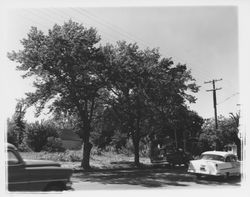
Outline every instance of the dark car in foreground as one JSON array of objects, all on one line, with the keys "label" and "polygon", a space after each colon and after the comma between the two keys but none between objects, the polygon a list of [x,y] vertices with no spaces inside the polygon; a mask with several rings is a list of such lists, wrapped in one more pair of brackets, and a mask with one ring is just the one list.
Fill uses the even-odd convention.
[{"label": "dark car in foreground", "polygon": [[7,144],[7,147],[6,147],[8,155],[8,159],[6,163],[8,172],[8,190],[11,191],[60,191],[69,189],[71,187],[71,183],[70,178],[73,172],[73,170],[69,168],[64,168],[58,163],[52,161],[38,160],[23,160],[16,147],[11,144]]}]

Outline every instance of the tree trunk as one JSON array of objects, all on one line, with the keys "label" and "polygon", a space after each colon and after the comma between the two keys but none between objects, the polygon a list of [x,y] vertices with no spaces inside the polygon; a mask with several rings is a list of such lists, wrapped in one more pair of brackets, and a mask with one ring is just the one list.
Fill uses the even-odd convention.
[{"label": "tree trunk", "polygon": [[135,165],[139,167],[140,166],[139,155],[139,150],[140,134],[140,121],[138,118],[136,122],[136,127],[135,132],[133,137],[134,151],[134,161]]},{"label": "tree trunk", "polygon": [[174,129],[175,139],[175,144],[177,150],[178,148],[178,144],[177,133],[176,129]]},{"label": "tree trunk", "polygon": [[90,126],[89,124],[85,124],[85,126],[83,130],[84,131],[83,146],[83,158],[81,163],[81,167],[83,167],[85,169],[90,169],[90,153],[93,145],[89,142],[90,134]]},{"label": "tree trunk", "polygon": [[90,153],[92,148],[92,144],[88,141],[90,140],[84,140],[83,149],[83,158],[81,163],[81,167],[83,167],[85,169],[90,169]]},{"label": "tree trunk", "polygon": [[188,151],[186,150],[187,148],[187,143],[186,136],[186,132],[184,129],[183,134],[183,151],[186,152]]},{"label": "tree trunk", "polygon": [[134,162],[137,167],[140,166],[139,155],[139,141],[140,140],[136,139],[132,141],[134,141]]}]

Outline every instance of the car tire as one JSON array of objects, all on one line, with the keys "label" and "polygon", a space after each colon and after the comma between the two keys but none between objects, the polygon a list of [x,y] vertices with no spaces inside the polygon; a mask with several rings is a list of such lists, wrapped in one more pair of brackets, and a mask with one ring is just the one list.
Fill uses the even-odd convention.
[{"label": "car tire", "polygon": [[230,173],[228,172],[226,172],[224,176],[223,175],[224,180],[228,180],[230,176]]}]

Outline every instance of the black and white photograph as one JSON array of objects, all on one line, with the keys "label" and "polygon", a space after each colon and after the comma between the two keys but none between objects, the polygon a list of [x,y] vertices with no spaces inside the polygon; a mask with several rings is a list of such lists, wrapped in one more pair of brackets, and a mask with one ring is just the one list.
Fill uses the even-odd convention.
[{"label": "black and white photograph", "polygon": [[158,191],[162,192],[187,190],[199,192],[232,190],[244,193],[247,185],[247,127],[246,122],[248,101],[245,96],[247,91],[246,56],[244,47],[249,38],[244,40],[247,30],[243,31],[245,13],[249,5],[246,1],[218,1],[212,4],[204,1],[179,1],[175,4],[171,1],[148,1],[144,4],[138,1],[132,2],[125,1],[38,1],[5,1],[1,9],[2,61],[1,81],[3,126],[1,141],[3,153],[2,187],[6,194],[50,193],[70,194],[97,191]]}]

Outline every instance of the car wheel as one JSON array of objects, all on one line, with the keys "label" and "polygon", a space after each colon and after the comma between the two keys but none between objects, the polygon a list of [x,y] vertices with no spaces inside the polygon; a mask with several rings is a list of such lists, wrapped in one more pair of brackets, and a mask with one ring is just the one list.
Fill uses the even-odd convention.
[{"label": "car wheel", "polygon": [[224,180],[228,180],[228,179],[230,175],[228,171],[224,176],[223,175]]}]

